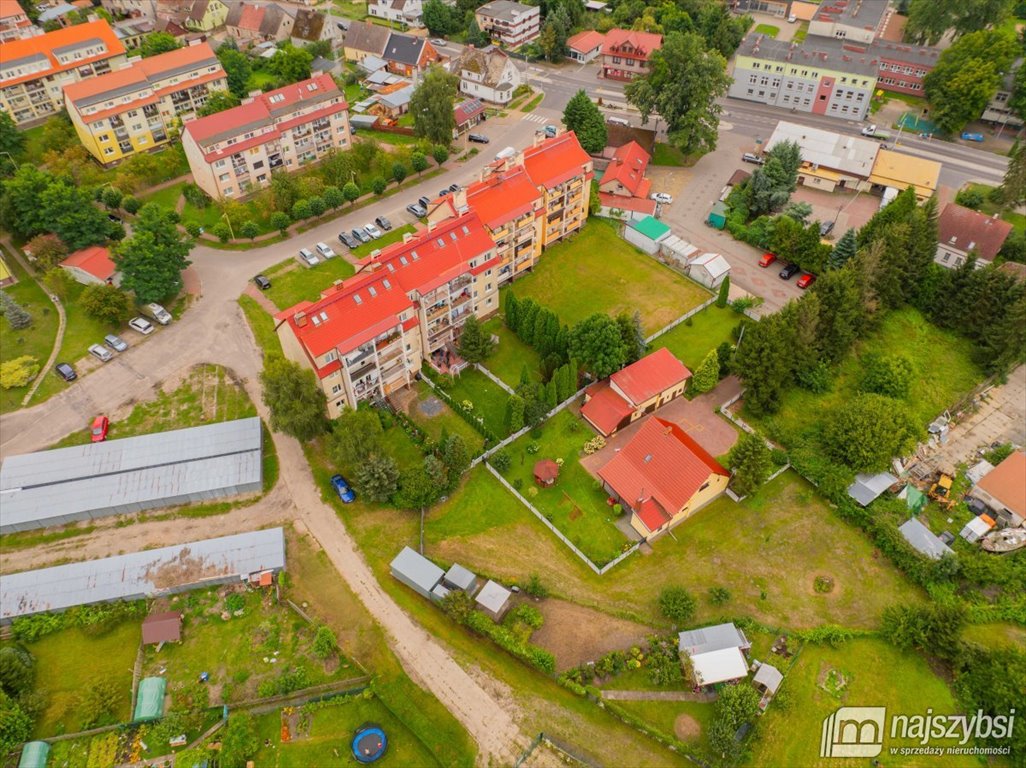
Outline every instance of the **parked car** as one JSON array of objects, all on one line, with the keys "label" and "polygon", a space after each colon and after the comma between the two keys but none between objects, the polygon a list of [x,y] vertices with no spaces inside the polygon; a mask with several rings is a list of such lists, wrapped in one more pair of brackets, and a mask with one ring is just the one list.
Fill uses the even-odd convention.
[{"label": "parked car", "polygon": [[351,249],[359,247],[359,241],[349,233],[343,231],[338,236],[339,241]]},{"label": "parked car", "polygon": [[983,134],[970,132],[964,132],[960,135],[962,140],[977,142],[983,142],[984,138]]},{"label": "parked car", "polygon": [[545,126],[543,130],[546,137],[548,138],[552,138],[556,136],[558,131],[557,126],[549,124]]},{"label": "parked car", "polygon": [[113,224],[119,225],[122,224],[122,219],[114,214],[108,214],[107,219]]},{"label": "parked car", "polygon": [[120,337],[114,334],[107,334],[104,338],[104,343],[110,348],[118,352],[122,352],[128,349],[128,344]]},{"label": "parked car", "polygon": [[387,231],[391,230],[393,226],[388,218],[383,216],[378,216],[380,217],[375,218],[374,223],[382,230]]},{"label": "parked car", "polygon": [[834,227],[834,221],[824,221],[819,224],[819,230],[821,237],[825,237],[831,233]]},{"label": "parked car", "polygon": [[450,194],[450,192],[449,188],[443,188],[443,189],[439,191],[437,197],[439,198],[444,197]]},{"label": "parked car", "polygon": [[320,260],[313,252],[306,248],[300,248],[298,254],[301,261],[310,266],[314,266],[320,263]]},{"label": "parked car", "polygon": [[790,263],[785,265],[779,273],[779,277],[784,280],[788,280],[801,270],[796,264]]},{"label": "parked car", "polygon": [[758,265],[764,268],[768,267],[774,263],[778,259],[775,255],[767,252],[763,254],[759,261]]},{"label": "parked car", "polygon": [[672,196],[667,193],[653,193],[649,198],[661,204],[672,204],[673,200]]},{"label": "parked car", "polygon": [[363,228],[371,238],[376,239],[382,237],[383,234],[381,230],[377,228],[374,224],[366,224]]},{"label": "parked car", "polygon": [[452,193],[454,193],[460,190],[461,186],[459,184],[453,183],[448,187],[448,191]]},{"label": "parked car", "polygon": [[315,245],[315,249],[320,257],[327,259],[333,258],[336,255],[332,248],[325,243],[319,242]]},{"label": "parked car", "polygon": [[742,156],[742,160],[745,162],[761,165],[766,161],[760,156],[752,153],[744,153]]},{"label": "parked car", "polygon": [[355,501],[356,495],[344,477],[340,473],[331,477],[331,485],[342,501],[347,504]]},{"label": "parked car", "polygon": [[103,415],[99,415],[93,420],[90,431],[91,442],[95,443],[104,441],[107,437],[109,426],[109,418]]},{"label": "parked car", "polygon": [[362,243],[366,243],[371,242],[372,238],[364,229],[360,228],[355,228],[351,230],[352,235]]},{"label": "parked car", "polygon": [[516,154],[515,148],[511,146],[507,146],[498,152],[493,158],[497,161],[505,160],[513,158]]},{"label": "parked car", "polygon": [[630,124],[628,120],[624,118],[615,116],[606,116],[606,123],[609,124],[616,125],[624,127],[630,127]]},{"label": "parked car", "polygon": [[812,285],[816,281],[816,276],[810,273],[804,273],[798,280],[796,284],[799,289],[805,289]]},{"label": "parked car", "polygon": [[56,372],[65,382],[70,382],[76,379],[77,375],[72,366],[67,363],[58,363],[55,367]]},{"label": "parked car", "polygon": [[254,277],[254,282],[260,290],[268,290],[271,286],[271,282],[269,278],[262,274],[258,274],[258,275]]},{"label": "parked car", "polygon": [[430,41],[434,46],[443,46],[447,45],[447,40],[440,38],[431,38]]},{"label": "parked car", "polygon": [[407,206],[406,210],[419,219],[427,215],[427,210],[423,206],[418,203],[414,203]]},{"label": "parked car", "polygon": [[430,204],[431,200],[428,196],[423,196],[417,199],[418,204],[423,208],[427,209]]},{"label": "parked car", "polygon": [[148,303],[142,308],[144,313],[150,318],[160,324],[165,326],[171,323],[172,317],[168,311],[160,305],[155,303]]},{"label": "parked car", "polygon": [[490,139],[486,136],[482,134],[474,133],[470,133],[468,136],[468,141],[473,143],[477,143],[486,144],[490,143]]},{"label": "parked car", "polygon": [[149,335],[155,330],[153,325],[146,319],[140,316],[141,317],[136,317],[129,321],[129,327],[145,335]]},{"label": "parked car", "polygon": [[102,362],[107,362],[113,358],[113,353],[103,345],[97,344],[92,344],[88,349],[89,354],[90,354],[98,359]]}]

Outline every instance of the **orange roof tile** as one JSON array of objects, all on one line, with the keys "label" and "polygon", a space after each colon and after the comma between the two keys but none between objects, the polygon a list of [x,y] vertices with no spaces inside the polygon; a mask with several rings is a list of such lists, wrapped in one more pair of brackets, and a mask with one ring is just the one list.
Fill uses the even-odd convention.
[{"label": "orange roof tile", "polygon": [[508,171],[491,174],[482,181],[470,185],[467,189],[467,203],[480,217],[490,229],[496,229],[508,222],[524,215],[534,208],[535,201],[540,200],[540,193],[523,168],[518,166]]},{"label": "orange roof tile", "polygon": [[656,211],[656,202],[647,198],[635,197],[626,197],[600,192],[599,197],[602,205],[611,208],[615,208],[648,214],[654,216]]},{"label": "orange roof tile", "polygon": [[574,177],[585,173],[584,167],[591,160],[581,146],[573,131],[568,131],[558,136],[547,140],[524,151],[524,166],[534,185],[549,188],[557,186]]},{"label": "orange roof tile", "polygon": [[[8,86],[37,79],[41,77],[81,67],[92,62],[103,60],[125,53],[125,48],[106,20],[97,20],[56,30],[45,34],[7,42],[0,44],[0,62],[9,63],[36,55],[45,55],[49,61],[50,68],[40,72],[35,72],[18,77],[0,81],[0,86]],[[92,39],[99,39],[105,44],[105,52],[83,59],[75,59],[63,64],[59,63],[53,51],[65,47],[83,43]]]},{"label": "orange roof tile", "polygon": [[998,218],[993,218],[978,212],[953,203],[947,203],[937,221],[939,245],[949,245],[964,252],[975,251],[982,259],[993,260],[1002,247],[1013,228],[1011,224]]},{"label": "orange roof tile", "polygon": [[1012,453],[994,469],[982,478],[976,486],[989,494],[1014,513],[1021,517],[1026,517],[1026,453],[1020,450]]},{"label": "orange roof tile", "polygon": [[25,15],[24,11],[17,0],[0,0],[0,19],[5,19],[17,16]]},{"label": "orange roof tile", "polygon": [[666,348],[662,347],[613,374],[610,379],[632,402],[636,406],[688,379],[692,376],[690,370]]},{"label": "orange roof tile", "polygon": [[75,267],[90,274],[100,280],[105,281],[113,277],[117,271],[117,267],[111,259],[108,248],[97,246],[92,246],[72,253],[62,261],[62,266]]},{"label": "orange roof tile", "polygon": [[662,40],[662,35],[632,30],[618,29],[612,29],[606,32],[602,51],[602,55],[623,55],[619,49],[627,43],[643,56],[640,57],[646,60],[650,58],[652,52],[661,48]]},{"label": "orange roof tile", "polygon": [[567,45],[570,49],[584,53],[589,52],[603,44],[604,40],[604,35],[594,30],[585,30],[574,35],[567,40]]},{"label": "orange roof tile", "polygon": [[643,188],[647,189],[645,174],[651,157],[637,142],[632,140],[616,149],[612,158],[603,175],[601,182],[602,188],[617,182],[634,197],[648,197]]},{"label": "orange roof tile", "polygon": [[606,437],[615,431],[620,422],[631,415],[634,411],[633,407],[608,385],[608,380],[604,380],[596,385],[593,390],[589,390],[590,399],[581,407],[581,415]]}]

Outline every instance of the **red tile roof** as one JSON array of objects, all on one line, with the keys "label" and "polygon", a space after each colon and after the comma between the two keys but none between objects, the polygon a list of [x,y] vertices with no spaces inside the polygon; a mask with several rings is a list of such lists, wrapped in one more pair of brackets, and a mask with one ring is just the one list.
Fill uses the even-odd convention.
[{"label": "red tile roof", "polygon": [[584,166],[590,163],[590,159],[579,143],[574,132],[568,131],[558,136],[547,140],[536,146],[524,150],[524,166],[529,176],[536,186],[543,186],[550,189],[586,172]]},{"label": "red tile roof", "polygon": [[240,29],[249,30],[255,32],[259,31],[262,23],[265,10],[264,6],[244,3],[242,9],[240,18],[236,26]]},{"label": "red tile roof", "polygon": [[602,45],[604,41],[604,35],[594,30],[585,30],[574,35],[567,40],[567,45],[570,49],[584,53],[587,53]]},{"label": "red tile roof", "polygon": [[589,388],[590,399],[581,407],[581,415],[605,436],[611,435],[622,421],[634,412],[634,408],[609,386],[608,380],[604,380]]},{"label": "red tile roof", "polygon": [[654,215],[656,211],[656,201],[645,198],[637,197],[626,197],[600,192],[599,196],[601,204],[606,207],[632,211],[650,215]]},{"label": "red tile roof", "polygon": [[662,35],[625,29],[612,29],[606,32],[602,50],[602,55],[624,55],[619,50],[623,45],[628,44],[640,54],[639,58],[646,60],[650,58],[652,52],[661,48],[662,40]]},{"label": "red tile roof", "polygon": [[475,117],[484,113],[485,109],[480,99],[467,99],[458,104],[454,109],[454,116],[457,127],[462,125]]},{"label": "red tile roof", "polygon": [[692,375],[688,368],[664,346],[610,376],[610,381],[636,406],[688,379]]},{"label": "red tile roof", "polygon": [[493,173],[481,181],[470,185],[467,189],[467,203],[475,211],[489,228],[495,230],[508,222],[524,215],[534,208],[536,201],[540,201],[540,193],[523,168],[517,166],[508,171]]},{"label": "red tile roof", "polygon": [[94,276],[101,281],[105,281],[114,276],[118,269],[111,259],[108,248],[98,246],[91,246],[71,254],[62,261],[62,266],[75,267]]},{"label": "red tile roof", "polygon": [[12,17],[25,15],[24,11],[16,0],[0,0],[0,19],[4,19]]},{"label": "red tile roof", "polygon": [[672,519],[672,518],[654,499],[650,498],[642,502],[636,511],[639,518],[650,532],[656,531]]},{"label": "red tile roof", "polygon": [[649,521],[655,522],[654,506],[645,502],[654,501],[671,516],[679,512],[713,475],[728,476],[728,472],[677,425],[653,416],[648,418],[635,435],[598,473],[604,482],[634,511],[646,513],[641,521],[653,531]]},{"label": "red tile roof", "polygon": [[994,469],[984,476],[976,486],[985,491],[1010,510],[1021,517],[1026,517],[1026,453],[1020,450],[1012,453]]},{"label": "red tile roof", "polygon": [[989,261],[994,259],[1012,230],[1012,224],[997,218],[993,218],[956,204],[950,202],[944,208],[938,220],[938,243],[956,248],[964,252],[975,250],[980,257]]},{"label": "red tile roof", "polygon": [[[60,29],[44,34],[7,42],[0,44],[0,61],[7,63],[43,53],[48,59],[51,66],[47,69],[2,81],[4,87],[36,79],[68,70],[79,68],[92,62],[103,60],[125,53],[125,48],[106,20],[97,20]],[[92,39],[99,39],[105,44],[105,52],[84,59],[74,59],[63,64],[58,62],[53,52],[56,49],[83,43]]]},{"label": "red tile roof", "polygon": [[651,158],[647,152],[634,140],[617,148],[609,165],[606,169],[601,180],[601,189],[618,182],[631,196],[647,198],[650,185],[650,181],[644,177]]}]

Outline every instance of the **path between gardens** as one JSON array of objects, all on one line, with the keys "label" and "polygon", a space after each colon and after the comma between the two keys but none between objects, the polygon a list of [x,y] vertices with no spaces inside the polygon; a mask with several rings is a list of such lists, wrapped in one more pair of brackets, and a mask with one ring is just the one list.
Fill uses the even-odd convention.
[{"label": "path between gardens", "polygon": [[716,694],[708,693],[696,693],[684,691],[642,691],[620,690],[601,690],[602,699],[630,701],[685,701],[705,703],[715,702],[717,698]]}]

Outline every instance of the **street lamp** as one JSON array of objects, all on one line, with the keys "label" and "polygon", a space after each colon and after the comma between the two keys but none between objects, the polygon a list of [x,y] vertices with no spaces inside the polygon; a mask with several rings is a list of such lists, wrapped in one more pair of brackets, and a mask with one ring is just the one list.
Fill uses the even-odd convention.
[{"label": "street lamp", "polygon": [[231,238],[234,240],[235,239],[233,229],[229,218],[227,212],[223,212],[222,216],[225,220],[228,226]]}]

